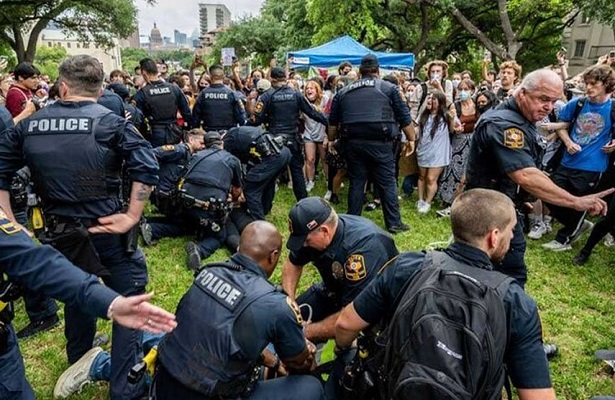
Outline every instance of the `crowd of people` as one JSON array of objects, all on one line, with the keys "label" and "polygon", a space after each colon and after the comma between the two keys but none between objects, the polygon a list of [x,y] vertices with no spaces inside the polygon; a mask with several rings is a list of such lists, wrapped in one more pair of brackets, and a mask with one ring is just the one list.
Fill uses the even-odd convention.
[{"label": "crowd of people", "polygon": [[[396,393],[428,398],[437,392],[433,368],[450,377],[444,390],[465,390],[466,398],[488,398],[503,388],[503,362],[522,400],[554,399],[547,361],[558,349],[543,342],[536,304],[526,293],[525,236],[536,241],[552,229],[552,220],[561,226],[554,239],[541,245],[547,251],[566,251],[589,230],[587,242],[571,261],[583,266],[600,240],[612,247],[615,228],[615,100],[615,55],[605,55],[578,76],[568,78],[566,54],[560,51],[555,65],[525,74],[515,61],[505,61],[492,71],[490,55],[486,54],[480,76],[474,80],[470,71],[453,73],[442,59],[425,63],[425,80],[398,71],[382,76],[378,58],[368,53],[357,67],[343,61],[336,72],[309,77],[275,64],[242,75],[238,60],[229,68],[205,64],[198,54],[189,70],[170,73],[164,61],[144,58],[132,74],[115,69],[106,76],[98,60],[88,56],[72,56],[62,63],[54,83],[29,62],[20,63],[0,80],[0,215],[3,240],[7,248],[0,269],[21,286],[30,323],[16,334],[0,290],[0,399],[32,399],[16,342],[60,324],[54,297],[65,302],[66,353],[70,366],[58,379],[53,396],[67,398],[89,381],[108,380],[112,399],[166,398],[335,399],[359,389],[343,383],[365,356],[356,355],[356,336],[381,322],[387,342],[381,369],[374,370],[389,397]],[[458,275],[483,284],[503,307],[487,308],[491,323],[472,324],[478,338],[507,333],[508,340],[490,345],[489,360],[456,363],[438,358],[431,345],[458,360],[477,356],[464,346],[465,333],[439,338],[434,332],[450,330],[448,323],[426,323],[415,317],[420,304],[438,304],[437,313],[464,320],[443,300],[424,300],[426,284],[447,285],[469,297],[474,289]],[[185,246],[187,264],[196,277],[177,307],[177,327],[171,314],[146,303],[147,265],[137,241],[139,234],[147,247],[166,237],[190,237]],[[451,219],[452,240],[447,250],[428,253],[399,252],[393,236],[411,229],[402,219],[400,199],[413,196],[416,188],[416,213]],[[281,290],[268,282],[279,260],[283,240],[278,228],[266,221],[280,184],[291,187],[297,203],[289,211],[288,257],[283,263]],[[158,345],[157,371],[151,387],[146,379],[131,381],[128,373],[151,345]],[[336,341],[336,358],[325,385],[312,375],[318,363],[317,349],[329,340]],[[95,338],[97,315],[114,319],[111,353],[104,352]],[[316,266],[322,281],[296,294],[304,265]],[[49,272],[35,276],[48,263],[67,270],[65,282],[51,289]],[[36,262],[29,271],[15,271],[27,256],[7,254],[26,246]],[[123,296],[82,294],[98,280]],[[223,245],[234,255],[225,263],[203,263]],[[382,207],[384,227],[378,226],[360,214]],[[345,179],[348,184],[347,213],[335,209]],[[420,337],[410,346],[401,346],[416,318]],[[432,269],[457,272],[457,276],[433,283]],[[318,177],[327,182],[323,198],[313,195]],[[278,378],[261,381],[261,365]],[[431,382],[427,385],[408,383],[414,375]],[[411,303],[411,320],[397,316]],[[148,200],[155,207],[153,215],[142,215]],[[36,247],[26,233],[51,246]],[[20,365],[21,372],[9,374],[12,365]],[[586,217],[601,215],[596,225]],[[157,334],[142,335],[137,328]]]}]

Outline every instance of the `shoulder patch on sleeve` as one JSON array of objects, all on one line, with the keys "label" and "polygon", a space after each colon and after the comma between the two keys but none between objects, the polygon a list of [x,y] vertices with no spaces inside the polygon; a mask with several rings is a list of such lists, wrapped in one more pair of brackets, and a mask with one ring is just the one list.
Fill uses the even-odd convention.
[{"label": "shoulder patch on sleeve", "polygon": [[175,150],[175,145],[172,145],[169,144],[161,146],[163,151],[171,151]]},{"label": "shoulder patch on sleeve", "polygon": [[365,262],[363,255],[359,254],[354,254],[349,257],[344,266],[344,272],[347,280],[354,282],[360,281],[366,278],[367,272]]},{"label": "shoulder patch on sleeve", "polygon": [[4,232],[4,233],[8,235],[12,235],[20,231],[20,228],[19,228],[12,222],[10,220],[3,210],[0,207],[0,230]]},{"label": "shoulder patch on sleeve", "polygon": [[257,113],[263,112],[262,111],[264,107],[264,103],[262,101],[258,101],[255,106],[254,112]]},{"label": "shoulder patch on sleeve", "polygon": [[237,99],[237,102],[240,109],[243,110],[245,109],[243,102],[242,103],[241,99]]},{"label": "shoulder patch on sleeve", "polygon": [[504,140],[504,145],[509,148],[516,149],[520,149],[524,147],[524,135],[523,131],[517,128],[511,128],[504,130],[503,134]]},{"label": "shoulder patch on sleeve", "polygon": [[291,298],[287,296],[286,298],[286,302],[289,307],[295,316],[296,320],[299,325],[303,325],[303,321],[300,310],[296,303],[290,299]]}]

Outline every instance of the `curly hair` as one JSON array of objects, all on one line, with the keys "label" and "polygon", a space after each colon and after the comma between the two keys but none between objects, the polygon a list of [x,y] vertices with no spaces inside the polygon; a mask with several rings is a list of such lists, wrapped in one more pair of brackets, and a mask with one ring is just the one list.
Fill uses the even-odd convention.
[{"label": "curly hair", "polygon": [[593,80],[597,82],[601,82],[604,84],[606,93],[613,93],[615,90],[615,70],[606,64],[601,64],[599,65],[595,65],[588,68],[584,71],[582,77],[584,82],[587,83],[588,80]]}]

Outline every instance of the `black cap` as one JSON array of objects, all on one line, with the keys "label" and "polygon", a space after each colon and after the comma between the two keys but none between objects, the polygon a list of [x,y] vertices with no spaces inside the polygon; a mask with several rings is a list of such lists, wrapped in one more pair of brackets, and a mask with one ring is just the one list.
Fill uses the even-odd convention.
[{"label": "black cap", "polygon": [[204,143],[207,148],[208,148],[215,144],[219,144],[218,145],[223,143],[221,135],[216,131],[208,131],[204,136]]},{"label": "black cap", "polygon": [[367,55],[363,57],[360,64],[360,68],[378,68],[379,66],[378,58],[373,54],[367,54]]},{"label": "black cap", "polygon": [[117,82],[113,82],[107,86],[108,89],[115,93],[119,96],[124,100],[126,100],[130,95],[128,88],[124,84]]},{"label": "black cap", "polygon": [[286,75],[285,70],[280,67],[273,67],[271,70],[270,75],[272,79],[276,79],[277,80],[282,79],[286,79]]},{"label": "black cap", "polygon": [[331,206],[324,200],[319,197],[309,197],[301,200],[292,207],[289,213],[289,225],[290,235],[285,247],[292,251],[297,251],[302,248],[306,240],[308,234],[317,228],[328,219],[331,214],[332,210]]}]

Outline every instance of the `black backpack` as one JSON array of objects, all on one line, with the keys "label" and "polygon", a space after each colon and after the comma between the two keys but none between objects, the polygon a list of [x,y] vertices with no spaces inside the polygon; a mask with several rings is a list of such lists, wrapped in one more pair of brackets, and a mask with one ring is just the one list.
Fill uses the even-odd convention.
[{"label": "black backpack", "polygon": [[506,376],[503,364],[508,335],[506,314],[503,298],[513,279],[497,271],[490,271],[461,264],[443,252],[427,252],[423,267],[408,284],[400,296],[395,312],[384,333],[386,347],[384,351],[385,399],[477,400],[486,399],[500,399]]}]

